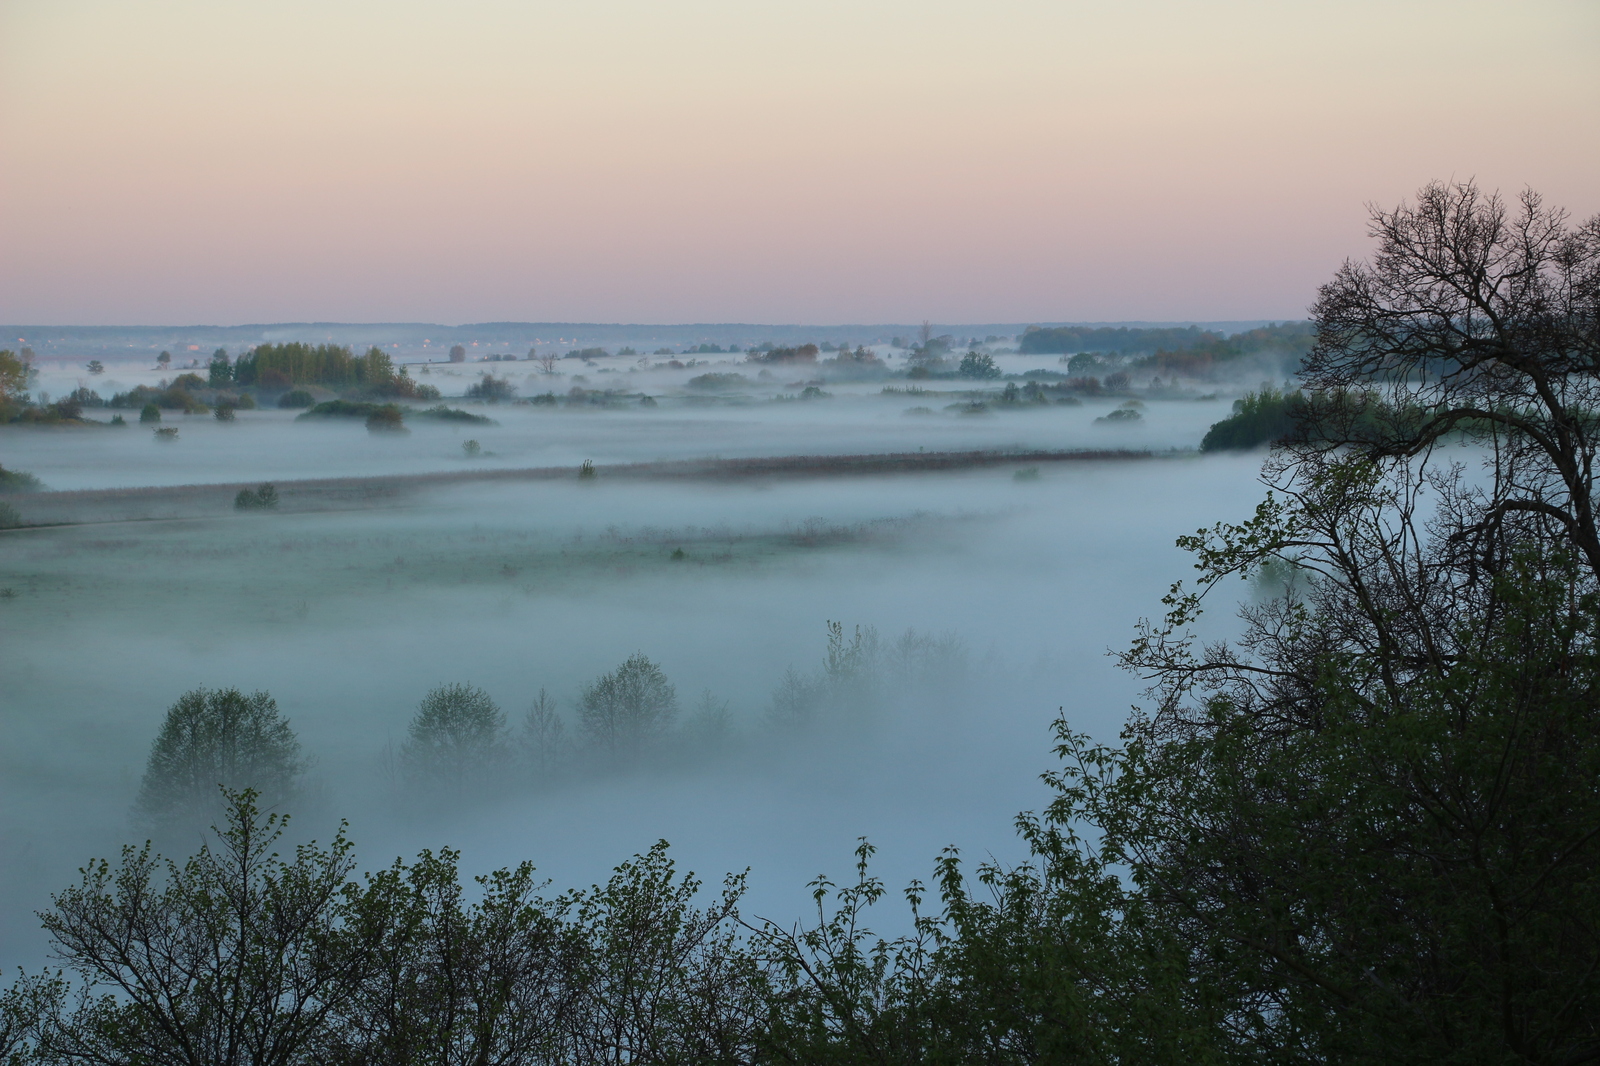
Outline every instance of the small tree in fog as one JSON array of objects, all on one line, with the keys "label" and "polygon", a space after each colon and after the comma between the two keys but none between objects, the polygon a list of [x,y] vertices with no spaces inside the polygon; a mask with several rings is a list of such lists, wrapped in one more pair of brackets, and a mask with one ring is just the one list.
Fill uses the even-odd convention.
[{"label": "small tree in fog", "polygon": [[583,728],[593,746],[611,755],[633,752],[668,729],[677,713],[676,691],[658,666],[641,653],[635,653],[611,673],[603,675],[584,690],[579,704]]},{"label": "small tree in fog", "polygon": [[822,716],[858,710],[875,700],[878,668],[881,656],[879,635],[874,627],[855,626],[851,639],[846,639],[842,622],[827,621],[827,647],[822,670],[814,675],[803,674],[791,668],[774,691],[768,718],[778,728],[799,728]]},{"label": "small tree in fog", "polygon": [[733,736],[733,730],[728,701],[717,699],[710,689],[705,689],[693,712],[684,723],[683,738],[691,747],[694,753],[714,753],[728,745]]},{"label": "small tree in fog", "polygon": [[298,778],[306,766],[297,737],[266,691],[246,695],[236,688],[212,690],[201,688],[182,694],[169,710],[152,748],[135,807],[138,818],[149,828],[189,824],[207,825],[224,814],[221,789],[252,789],[268,809],[295,798]]},{"label": "small tree in fog", "polygon": [[970,351],[962,357],[957,372],[963,377],[975,379],[988,379],[1002,377],[1002,372],[990,354],[974,351]]},{"label": "small tree in fog", "polygon": [[446,684],[431,690],[420,704],[409,726],[409,734],[400,752],[408,784],[459,793],[494,770],[503,759],[505,716],[485,691],[467,684]]},{"label": "small tree in fog", "polygon": [[543,781],[555,772],[566,758],[569,746],[564,723],[557,711],[556,701],[542,687],[525,716],[521,743],[524,757],[535,781]]}]

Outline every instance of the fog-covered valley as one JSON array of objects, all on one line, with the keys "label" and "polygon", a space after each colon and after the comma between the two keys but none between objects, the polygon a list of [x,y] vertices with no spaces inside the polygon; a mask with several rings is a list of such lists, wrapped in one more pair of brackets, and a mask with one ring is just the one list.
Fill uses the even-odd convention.
[{"label": "fog-covered valley", "polygon": [[[102,509],[91,521],[0,533],[1,847],[7,855],[0,962],[34,964],[46,943],[32,916],[90,855],[108,855],[146,830],[130,815],[153,739],[170,705],[194,687],[270,691],[312,762],[295,802],[299,833],[326,839],[343,817],[368,864],[448,843],[474,872],[529,858],[559,886],[587,884],[664,837],[681,865],[712,877],[751,867],[750,912],[787,921],[804,911],[812,875],[846,872],[858,836],[879,845],[878,871],[893,885],[926,876],[941,847],[1017,860],[1012,816],[1044,803],[1052,718],[1112,739],[1141,688],[1109,658],[1187,566],[1173,539],[1200,526],[1245,516],[1258,498],[1257,457],[1195,455],[1200,435],[1228,409],[1214,394],[973,407],[975,390],[999,394],[1005,382],[828,382],[827,396],[803,401],[774,393],[699,399],[661,379],[658,405],[550,406],[448,402],[494,424],[410,420],[408,435],[369,433],[359,419],[296,421],[297,411],[240,410],[233,419],[164,413],[177,439],[155,442],[147,426],[0,428],[0,465],[34,474],[52,491],[275,482],[283,507],[240,511],[224,488],[188,497],[169,517],[120,521]],[[524,751],[524,717],[542,690],[554,701],[570,744],[560,768],[536,774],[518,754],[467,795],[418,800],[396,767],[412,716],[429,690],[454,681],[481,687],[507,716],[506,750]],[[677,690],[674,726],[625,766],[586,756],[577,709],[584,687],[637,652],[649,657]],[[611,477],[614,464],[709,458],[979,451],[1019,455],[967,469],[870,476]],[[299,479],[564,467],[563,477],[493,481],[438,479],[313,512],[295,509]],[[832,622],[871,646],[855,688],[802,722],[783,720],[784,684],[822,684]],[[8,497],[25,520],[79,499],[45,493]],[[1118,458],[1030,460],[1025,452],[1127,452]],[[1095,421],[1119,406],[1142,416],[1123,425]],[[196,846],[194,833],[160,842],[171,852]]]}]

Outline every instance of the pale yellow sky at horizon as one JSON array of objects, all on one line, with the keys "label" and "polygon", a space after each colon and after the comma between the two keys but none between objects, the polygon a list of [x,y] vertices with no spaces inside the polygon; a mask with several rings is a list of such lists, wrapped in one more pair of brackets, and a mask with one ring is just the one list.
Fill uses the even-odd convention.
[{"label": "pale yellow sky at horizon", "polygon": [[1210,320],[1298,315],[1343,256],[1365,254],[1365,202],[1393,203],[1430,179],[1469,178],[1511,195],[1528,185],[1584,217],[1600,208],[1600,4],[1586,3],[954,3],[491,2],[0,0],[0,322],[127,323],[304,320],[881,321]]}]

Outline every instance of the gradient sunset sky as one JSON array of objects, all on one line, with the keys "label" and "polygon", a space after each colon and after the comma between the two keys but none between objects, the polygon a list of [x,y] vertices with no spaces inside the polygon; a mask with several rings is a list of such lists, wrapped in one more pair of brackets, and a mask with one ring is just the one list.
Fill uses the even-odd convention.
[{"label": "gradient sunset sky", "polygon": [[1298,316],[1343,257],[1367,254],[1366,203],[1393,205],[1430,179],[1472,179],[1510,195],[1529,185],[1582,218],[1600,211],[1600,4],[1596,0],[1495,2],[1064,2],[1060,0],[740,0],[451,0],[0,0],[0,321],[12,323],[231,323],[299,320],[456,322],[498,320],[845,322],[1243,319]]}]

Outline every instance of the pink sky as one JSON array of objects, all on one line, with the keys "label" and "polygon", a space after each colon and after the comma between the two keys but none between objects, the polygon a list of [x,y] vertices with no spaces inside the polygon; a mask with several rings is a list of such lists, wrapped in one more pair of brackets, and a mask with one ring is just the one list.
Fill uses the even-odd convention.
[{"label": "pink sky", "polygon": [[1469,178],[1510,193],[1531,185],[1582,217],[1600,209],[1600,3],[1574,2],[1072,3],[1059,0],[766,2],[287,0],[219,4],[212,0],[0,0],[0,321],[19,323],[227,323],[287,320],[503,320],[851,322],[1235,319],[1298,316],[1343,256],[1366,254],[1365,202],[1392,204],[1429,179]]}]

